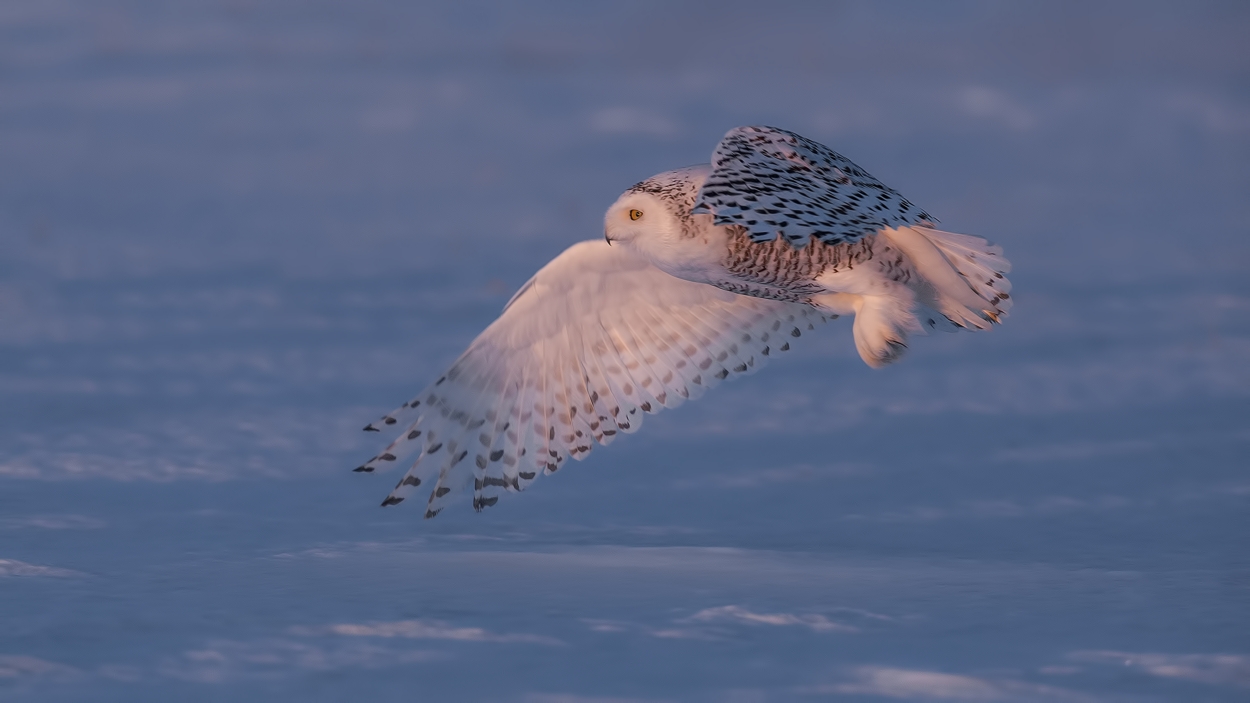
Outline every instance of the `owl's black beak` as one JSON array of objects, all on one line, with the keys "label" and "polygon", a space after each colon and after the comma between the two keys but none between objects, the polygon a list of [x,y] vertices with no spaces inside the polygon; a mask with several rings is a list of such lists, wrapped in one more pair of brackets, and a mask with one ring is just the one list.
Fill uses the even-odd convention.
[{"label": "owl's black beak", "polygon": [[612,242],[612,241],[608,234],[606,230],[605,231],[604,237],[609,246],[611,246]]}]

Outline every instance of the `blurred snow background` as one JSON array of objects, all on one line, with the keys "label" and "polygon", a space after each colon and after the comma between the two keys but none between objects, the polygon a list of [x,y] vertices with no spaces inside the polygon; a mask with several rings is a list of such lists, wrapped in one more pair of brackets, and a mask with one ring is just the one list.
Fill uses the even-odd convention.
[{"label": "blurred snow background", "polygon": [[[1250,12],[1240,3],[484,3],[6,0],[0,21],[0,700],[449,700],[542,702],[867,700],[1074,701],[1239,701],[1250,695],[1250,187]],[[790,128],[843,152],[957,230],[998,240],[1016,265],[1013,317],[994,333],[924,337],[900,366],[873,373],[855,357],[848,324],[834,323],[763,372],[647,423],[646,429],[478,515],[464,503],[425,523],[415,507],[377,508],[393,479],[348,472],[381,445],[358,428],[406,399],[449,363],[531,273],[573,241],[601,236],[601,212],[624,188],[656,172],[703,161],[726,129],[754,122]]]}]

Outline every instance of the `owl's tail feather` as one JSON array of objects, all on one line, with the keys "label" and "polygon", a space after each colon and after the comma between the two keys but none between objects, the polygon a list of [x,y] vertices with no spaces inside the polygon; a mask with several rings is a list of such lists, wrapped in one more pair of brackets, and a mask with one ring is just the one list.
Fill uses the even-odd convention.
[{"label": "owl's tail feather", "polygon": [[921,280],[912,282],[921,311],[920,319],[925,326],[932,329],[987,329],[1004,318],[1012,306],[1010,281],[1004,275],[1011,270],[1011,263],[1002,256],[1002,248],[978,237],[946,232],[927,227],[905,227],[885,230],[884,234],[907,255],[914,265]]}]

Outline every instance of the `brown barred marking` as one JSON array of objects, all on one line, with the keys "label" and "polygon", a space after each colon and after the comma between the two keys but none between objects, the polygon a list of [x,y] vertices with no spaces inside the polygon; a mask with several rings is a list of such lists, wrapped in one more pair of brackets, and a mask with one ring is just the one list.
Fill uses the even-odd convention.
[{"label": "brown barred marking", "polygon": [[812,303],[809,295],[791,292],[781,289],[763,286],[757,286],[737,281],[717,281],[712,284],[724,290],[737,294],[757,298],[807,304]]},{"label": "brown barred marking", "polygon": [[877,259],[879,269],[884,277],[892,281],[905,284],[909,282],[914,274],[914,269],[901,250],[886,245],[882,247]]},{"label": "brown barred marking", "polygon": [[731,225],[723,265],[737,280],[716,283],[717,287],[744,295],[793,302],[810,303],[810,295],[826,291],[816,280],[824,273],[849,269],[875,258],[876,236],[850,243],[828,244],[815,240],[797,249],[781,238],[758,243],[751,240],[745,228]]}]

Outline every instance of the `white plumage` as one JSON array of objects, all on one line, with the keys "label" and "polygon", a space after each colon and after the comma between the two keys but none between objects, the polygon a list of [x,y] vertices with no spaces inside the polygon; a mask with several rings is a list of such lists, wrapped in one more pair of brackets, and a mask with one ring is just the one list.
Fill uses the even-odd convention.
[{"label": "white plumage", "polygon": [[583,459],[593,447],[640,428],[644,417],[698,396],[731,375],[750,373],[815,325],[843,314],[855,314],[854,337],[863,360],[874,367],[897,360],[909,333],[926,328],[988,328],[1010,309],[1008,262],[984,239],[934,230],[928,215],[837,153],[792,133],[766,126],[733,129],[717,147],[712,164],[659,174],[627,190],[605,215],[605,240],[577,243],[538,272],[440,379],[380,422],[403,430],[398,439],[356,471],[371,472],[417,456],[383,505],[399,503],[417,488],[430,492],[425,517],[437,515],[450,493],[471,483],[476,510],[495,504],[502,492],[523,490],[538,474],[557,471],[569,457]]}]

